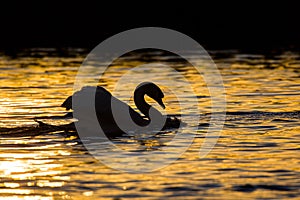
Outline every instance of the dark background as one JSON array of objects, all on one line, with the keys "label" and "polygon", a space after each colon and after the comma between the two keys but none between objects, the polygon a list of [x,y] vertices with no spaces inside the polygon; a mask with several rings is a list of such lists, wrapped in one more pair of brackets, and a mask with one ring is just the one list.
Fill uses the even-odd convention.
[{"label": "dark background", "polygon": [[84,1],[80,2],[70,1],[31,1],[23,2],[11,2],[0,3],[0,15],[1,19],[0,32],[0,50],[19,50],[32,47],[53,47],[57,48],[74,47],[83,47],[89,49],[93,48],[105,39],[115,34],[128,29],[147,26],[154,26],[174,29],[190,36],[198,41],[201,45],[210,50],[219,49],[236,49],[252,51],[270,50],[279,49],[298,51],[300,46],[299,16],[299,7],[294,3],[288,1],[266,4],[256,2],[238,1],[241,3],[234,3],[210,1],[209,3],[200,0],[197,5],[182,1],[180,2],[173,1],[163,5],[159,2],[153,1],[140,1],[130,4],[126,2],[121,4],[117,2],[103,3],[95,3]]}]

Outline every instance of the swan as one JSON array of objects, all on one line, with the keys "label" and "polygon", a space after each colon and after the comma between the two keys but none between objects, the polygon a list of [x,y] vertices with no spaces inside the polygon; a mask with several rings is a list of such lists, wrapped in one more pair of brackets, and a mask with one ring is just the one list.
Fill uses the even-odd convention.
[{"label": "swan", "polygon": [[[122,136],[127,132],[123,131],[117,124],[113,114],[113,109],[118,115],[122,116],[117,116],[119,120],[122,120],[127,123],[130,117],[137,126],[144,127],[150,124],[153,119],[150,118],[154,116],[156,120],[164,120],[164,123],[161,129],[162,130],[174,128],[179,128],[180,124],[180,120],[175,117],[162,115],[159,111],[150,105],[145,101],[145,95],[146,95],[153,99],[165,110],[165,106],[163,102],[164,94],[160,88],[155,84],[151,82],[143,82],[137,86],[134,92],[134,102],[137,108],[143,115],[140,114],[124,102],[120,100],[115,97],[108,91],[104,88],[100,86],[87,86],[83,87],[80,91],[75,92],[73,95],[68,97],[60,106],[63,107],[67,110],[73,109],[72,104],[72,99],[78,97],[83,101],[86,94],[93,94],[89,92],[95,92],[95,109],[97,118],[100,125],[103,131],[109,138]],[[129,115],[124,115],[124,111],[129,111]],[[88,113],[87,115],[82,117],[87,117]]]}]

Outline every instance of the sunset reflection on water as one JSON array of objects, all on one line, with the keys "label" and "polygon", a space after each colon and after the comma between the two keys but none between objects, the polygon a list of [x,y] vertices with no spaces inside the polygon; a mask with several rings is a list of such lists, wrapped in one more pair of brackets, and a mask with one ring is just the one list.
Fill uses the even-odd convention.
[{"label": "sunset reflection on water", "polygon": [[[206,127],[201,125],[196,132],[193,146],[174,163],[160,170],[145,174],[130,174],[111,169],[92,157],[75,136],[66,136],[57,131],[31,137],[25,135],[21,137],[3,136],[0,141],[0,199],[135,199],[172,198],[179,196],[185,199],[195,199],[272,198],[299,197],[300,164],[299,160],[300,130],[299,112],[300,108],[300,55],[288,52],[270,57],[233,52],[229,55],[223,52],[210,52],[222,75],[227,97],[227,119],[217,145],[205,158],[199,159],[199,149],[203,141]],[[77,50],[69,57],[51,55],[51,51],[38,51],[31,52],[42,56],[24,55],[16,58],[0,55],[0,128],[11,127],[36,126],[33,117],[62,115],[67,112],[60,105],[64,99],[73,93],[73,82],[85,54]],[[118,62],[108,70],[102,81],[98,82],[99,75],[93,65],[89,69],[95,80],[91,85],[100,84],[112,92],[116,82],[131,66],[143,64],[146,58],[177,66],[192,84],[197,95],[201,114],[201,123],[208,123],[211,106],[210,95],[205,83],[189,66],[182,66],[171,57],[161,57],[158,53],[150,54],[135,54],[129,59]],[[142,148],[146,150],[157,150],[173,136],[171,132],[156,140],[149,140],[143,146],[136,141],[116,141],[121,148],[129,150]],[[175,93],[162,86],[165,93],[166,113],[189,115],[188,111],[180,109]],[[122,99],[127,95],[130,87],[134,87],[128,79],[128,84],[113,94]],[[55,124],[66,123],[65,121],[46,121]],[[196,100],[186,96],[186,102]],[[147,78],[142,72],[139,76],[144,76],[146,82]],[[135,107],[131,99],[130,105]],[[154,70],[148,73],[158,73]]]}]

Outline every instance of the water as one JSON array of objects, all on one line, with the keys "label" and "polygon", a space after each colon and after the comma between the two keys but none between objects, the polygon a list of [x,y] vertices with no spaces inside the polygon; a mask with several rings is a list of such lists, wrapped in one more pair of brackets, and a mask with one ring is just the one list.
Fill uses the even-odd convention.
[{"label": "water", "polygon": [[[189,130],[196,138],[189,148],[176,162],[162,169],[147,173],[127,173],[110,168],[91,156],[82,145],[79,139],[71,135],[65,135],[60,131],[37,134],[33,136],[13,134],[2,135],[0,141],[0,199],[155,199],[161,199],[177,197],[184,199],[283,199],[292,198],[297,199],[300,195],[300,111],[300,54],[288,52],[268,55],[243,54],[237,51],[212,51],[211,54],[221,73],[226,91],[227,107],[226,121],[218,142],[210,153],[204,158],[199,159],[199,150],[204,139],[210,117],[211,103],[206,85],[189,66],[182,66],[182,63],[171,56],[164,56],[158,53],[146,54],[137,54],[112,66],[101,82],[91,81],[91,85],[101,84],[111,91],[116,87],[115,82],[130,68],[145,61],[158,61],[180,66],[181,71],[191,81],[199,100],[198,104],[201,111],[199,130]],[[73,84],[77,71],[85,56],[85,51],[80,49],[71,49],[67,55],[57,54],[55,49],[30,49],[23,55],[11,57],[2,54],[0,58],[0,130],[7,128],[16,128],[21,130],[25,127],[38,126],[33,117],[64,115],[66,111],[59,106],[65,98],[73,93]],[[153,138],[140,141],[127,138],[113,141],[125,150],[158,151],[176,134],[172,131]],[[174,92],[165,87],[167,114],[179,113],[189,116],[196,114],[191,110],[180,109]],[[120,87],[114,94],[124,101],[134,85],[134,81],[127,79],[127,87]],[[133,76],[147,79],[151,74],[160,73],[154,70],[146,76],[144,72]],[[96,80],[100,74],[91,66],[91,79]],[[46,120],[47,123],[55,124],[68,123],[64,120]],[[185,99],[188,104],[196,101],[187,95]],[[128,103],[133,106],[132,100]]]}]

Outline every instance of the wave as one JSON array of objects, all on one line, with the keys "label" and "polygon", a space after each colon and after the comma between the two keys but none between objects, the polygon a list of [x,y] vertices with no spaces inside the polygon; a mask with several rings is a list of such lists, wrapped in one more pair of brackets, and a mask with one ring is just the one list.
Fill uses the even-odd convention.
[{"label": "wave", "polygon": [[[225,127],[230,128],[236,128],[240,126],[240,128],[246,128],[241,124],[250,123],[248,124],[255,123],[254,120],[267,120],[272,123],[290,123],[297,122],[300,118],[300,111],[286,112],[272,112],[254,111],[249,112],[226,112]],[[55,125],[47,124],[36,119],[37,125],[29,126],[23,126],[11,128],[4,127],[0,127],[0,137],[32,137],[40,135],[52,133],[56,133],[61,134],[66,136],[70,136],[70,135],[78,137],[74,123],[67,124],[61,125]],[[209,125],[209,120],[212,113],[206,113],[201,115],[200,116],[200,120],[204,122],[199,123],[199,127],[207,128],[210,124]],[[275,128],[272,124],[271,126],[265,124],[261,126],[257,124],[254,128],[264,129]],[[232,125],[233,121],[240,125]],[[54,115],[53,119],[57,118],[61,119],[61,117],[55,117]],[[215,113],[218,114],[225,114],[223,113]],[[177,114],[173,116],[178,116]]]}]

